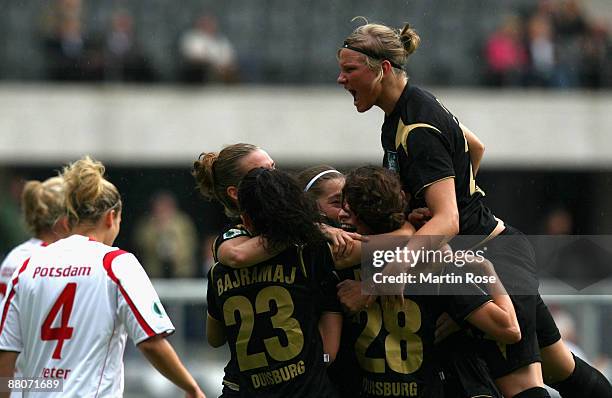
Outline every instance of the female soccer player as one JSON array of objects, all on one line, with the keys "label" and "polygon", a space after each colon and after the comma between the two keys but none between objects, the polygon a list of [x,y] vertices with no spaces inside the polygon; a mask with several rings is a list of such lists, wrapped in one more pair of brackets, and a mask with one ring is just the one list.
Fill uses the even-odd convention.
[{"label": "female soccer player", "polygon": [[327,165],[321,165],[308,168],[299,173],[296,178],[306,194],[316,202],[321,213],[325,216],[327,225],[338,226],[338,214],[342,208],[342,204],[341,191],[344,184],[344,175],[332,167]]},{"label": "female soccer player", "polygon": [[[441,364],[448,370],[450,365],[444,351],[446,347],[433,347],[437,320],[444,310],[462,323],[472,324],[500,342],[517,342],[520,338],[520,332],[512,304],[501,285],[493,285],[490,297],[474,286],[465,287],[474,291],[464,291],[465,295],[421,296],[406,297],[403,303],[377,300],[350,322],[344,324],[343,334],[352,346],[364,377],[361,389],[362,396],[378,396],[383,391],[391,391],[393,396],[448,396],[457,397],[465,387],[444,383],[445,392],[452,395],[442,395],[442,380],[436,372]],[[404,236],[412,234],[413,230],[404,220],[405,199],[398,179],[395,174],[381,167],[366,166],[352,171],[347,175],[343,193],[345,209],[341,212],[342,221],[354,225],[360,233],[369,235]],[[488,378],[486,371],[473,356],[468,354],[461,359],[468,365],[461,368],[468,371],[469,380],[476,378],[477,382],[472,388],[481,396],[497,396],[495,388],[485,382]],[[360,266],[338,271],[342,280],[338,294],[343,303],[350,297],[352,290],[344,288],[354,280],[361,280]],[[490,267],[490,263],[483,263],[477,267]],[[399,346],[394,348],[392,341],[399,341]]]},{"label": "female soccer player", "polygon": [[[275,257],[246,268],[236,269],[218,262],[210,271],[208,280],[209,340],[213,345],[222,345],[227,338],[232,356],[229,366],[235,366],[234,374],[238,374],[241,395],[253,397],[281,396],[294,397],[334,397],[335,393],[327,376],[325,358],[333,359],[337,352],[342,321],[334,289],[323,292],[322,284],[333,269],[333,261],[324,237],[315,223],[321,219],[314,204],[306,199],[302,191],[291,177],[281,171],[259,168],[249,172],[240,184],[238,198],[245,228],[255,235],[263,236],[268,247],[281,251]],[[329,333],[320,333],[319,327],[323,327]]]},{"label": "female soccer player", "polygon": [[0,299],[4,297],[7,286],[14,271],[21,266],[36,248],[43,247],[67,235],[67,224],[64,217],[65,213],[63,181],[61,177],[53,177],[43,181],[31,180],[26,183],[22,195],[22,211],[27,226],[33,237],[14,248],[3,261],[0,267]]},{"label": "female soccer player", "polygon": [[[30,257],[33,251],[56,241],[66,236],[68,232],[67,220],[65,214],[63,178],[59,177],[52,177],[44,181],[31,180],[26,183],[23,190],[21,199],[23,215],[27,226],[33,237],[11,250],[0,266],[0,299],[4,297],[6,290],[14,271],[20,267],[26,259]],[[15,371],[15,375],[21,377],[19,359]],[[15,391],[11,394],[12,398],[21,397],[21,392]]]},{"label": "female soccer player", "polygon": [[[268,168],[273,169],[275,165],[271,157],[262,149],[254,145],[243,143],[239,143],[225,147],[218,153],[214,152],[202,153],[193,165],[192,173],[199,191],[206,199],[219,201],[224,207],[225,213],[232,221],[232,225],[227,228],[215,239],[212,249],[214,262],[219,261],[230,266],[249,266],[274,256],[263,248],[260,238],[251,236],[241,223],[238,206],[238,186],[243,177],[253,168]],[[233,374],[235,368],[234,364],[229,363],[225,368],[221,398],[236,398],[240,396],[239,378],[237,373]],[[211,322],[209,315],[207,325]],[[207,333],[211,330],[207,326]]]},{"label": "female soccer player", "polygon": [[[204,153],[194,162],[192,172],[200,191],[205,198],[217,200],[224,206],[225,212],[234,223],[227,228],[215,239],[212,250],[215,262],[219,261],[225,265],[238,268],[250,266],[271,258],[280,252],[280,248],[275,249],[266,244],[261,235],[254,236],[243,226],[239,217],[237,192],[240,181],[250,170],[259,167],[263,168],[274,169],[275,165],[273,159],[262,149],[254,145],[242,143],[238,143],[225,147],[218,153],[212,152]],[[240,388],[238,381],[238,374],[231,374],[235,368],[231,363],[226,366],[223,384],[222,398],[238,397]],[[352,237],[329,228],[328,235],[334,244],[335,251],[342,254],[347,251],[347,247],[351,247]]]},{"label": "female soccer player", "polygon": [[275,165],[271,157],[262,149],[254,145],[242,143],[238,143],[225,147],[218,153],[212,152],[202,153],[193,165],[192,174],[201,193],[207,200],[216,200],[223,205],[226,214],[234,224],[223,232],[215,241],[213,249],[213,256],[215,260],[231,266],[241,264],[252,265],[269,257],[262,258],[254,257],[252,247],[260,247],[259,239],[252,239],[246,230],[241,227],[238,206],[238,186],[242,178],[251,170],[255,168],[267,168],[274,169]]},{"label": "female soccer player", "polygon": [[[537,292],[536,266],[529,243],[521,233],[495,217],[482,201],[483,194],[475,182],[474,157],[477,161],[480,156],[470,151],[477,139],[431,94],[409,83],[403,67],[409,55],[415,51],[420,42],[419,36],[407,24],[400,32],[380,24],[364,24],[348,36],[338,54],[340,70],[337,82],[350,92],[358,112],[364,112],[376,105],[386,113],[382,133],[385,167],[399,172],[404,189],[411,197],[411,208],[428,206],[433,217],[416,233],[421,236],[441,236],[440,243],[458,234],[483,236],[487,241],[488,255],[513,299],[521,324],[523,338],[519,343],[505,346],[502,350],[496,350],[494,344],[482,352],[503,394],[510,397],[549,397],[543,387],[542,368],[547,382],[565,397],[584,396],[612,397],[612,387],[602,375],[579,358],[573,356],[564,344],[549,312]],[[512,242],[495,238],[501,235],[512,236]],[[543,364],[540,368],[540,351]]]},{"label": "female soccer player", "polygon": [[[466,286],[465,295],[437,296],[411,295],[406,296],[403,303],[378,300],[372,303],[351,322],[344,324],[343,337],[348,336],[349,344],[353,345],[358,363],[364,378],[361,388],[361,396],[370,397],[378,396],[389,390],[393,396],[420,396],[434,397],[441,396],[442,383],[437,373],[439,358],[434,349],[435,332],[437,319],[445,311],[462,324],[472,324],[493,339],[505,343],[512,343],[520,340],[520,332],[512,303],[501,285],[491,285],[491,296],[484,294],[476,286]],[[367,166],[353,170],[347,175],[343,193],[345,207],[341,214],[343,221],[356,226],[357,232],[368,235],[404,236],[412,234],[413,228],[406,228],[404,212],[406,204],[400,182],[395,174],[381,167]],[[338,271],[341,280],[339,294],[341,301],[351,294],[351,289],[343,289],[350,280],[360,280],[360,266]],[[473,368],[482,377],[486,377],[485,370]],[[473,366],[478,364],[470,358],[464,357]],[[486,262],[479,266],[490,267]]]},{"label": "female soccer player", "polygon": [[22,264],[9,285],[0,323],[0,376],[12,377],[16,356],[22,353],[21,370],[25,378],[41,378],[51,381],[60,380],[64,383],[60,391],[43,393],[51,397],[84,396],[115,397],[123,394],[123,354],[127,336],[131,338],[149,361],[157,370],[186,392],[187,397],[205,397],[202,392],[165,338],[174,328],[142,266],[132,254],[111,246],[119,232],[122,204],[117,188],[104,178],[104,165],[86,157],[66,167],[61,175],[65,185],[65,202],[72,235],[38,250]]}]

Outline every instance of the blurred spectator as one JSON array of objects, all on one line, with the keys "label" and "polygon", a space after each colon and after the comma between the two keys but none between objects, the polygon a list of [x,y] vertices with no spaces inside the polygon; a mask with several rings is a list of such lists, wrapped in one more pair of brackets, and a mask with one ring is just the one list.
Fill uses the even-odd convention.
[{"label": "blurred spectator", "polygon": [[558,63],[558,68],[557,81],[559,86],[564,87],[574,87],[579,84],[579,80],[581,56],[581,43],[587,31],[587,25],[586,18],[577,0],[562,0],[554,15],[554,25],[556,36],[556,40]]},{"label": "blurred spectator", "polygon": [[533,86],[538,86],[549,87],[555,84],[556,59],[555,50],[555,45],[553,39],[553,28],[549,17],[541,14],[536,14],[529,19],[527,33],[528,43],[529,65],[527,75],[527,84]]},{"label": "blurred spectator", "polygon": [[118,81],[143,82],[149,82],[154,80],[154,73],[137,40],[134,29],[134,22],[130,13],[125,10],[117,10],[112,14],[110,31],[106,33],[104,51],[104,76],[105,80]]},{"label": "blurred spectator", "polygon": [[81,28],[81,21],[77,18],[71,17],[60,20],[51,35],[45,38],[45,43],[47,66],[47,76],[50,80],[63,81],[67,81],[84,80],[86,77],[84,67],[86,53],[85,44],[85,40]]},{"label": "blurred spectator", "polygon": [[46,67],[46,74],[48,79],[56,81],[71,81],[94,80],[99,79],[101,70],[96,62],[91,63],[92,44],[86,37],[82,24],[82,5],[80,0],[55,0],[50,6],[43,18],[43,45],[45,53]]},{"label": "blurred spectator", "polygon": [[526,12],[527,16],[525,42],[523,46],[521,19],[513,15],[504,18],[500,27],[488,40],[486,45],[487,75],[486,83],[495,86],[511,86],[523,83],[528,86],[551,87],[583,87],[598,88],[612,85],[612,46],[606,22],[589,20],[577,0],[540,0],[532,10]]},{"label": "blurred spectator", "polygon": [[579,37],[586,33],[587,27],[586,17],[577,0],[563,0],[559,2],[560,6],[555,11],[555,28],[558,38],[562,41]]},{"label": "blurred spectator", "polygon": [[212,81],[233,82],[237,80],[237,72],[235,51],[233,46],[229,40],[218,32],[217,20],[211,15],[202,15],[197,19],[193,28],[185,32],[180,38],[179,47],[181,58],[181,81],[189,83],[204,83]]},{"label": "blurred spectator", "polygon": [[526,52],[521,40],[522,32],[521,20],[515,15],[506,16],[501,25],[488,40],[486,45],[487,75],[487,81],[489,85],[496,86],[510,86],[520,84],[524,67],[526,62]]},{"label": "blurred spectator", "polygon": [[610,85],[609,74],[612,67],[612,45],[610,41],[609,34],[605,21],[597,21],[591,23],[582,42],[582,60],[580,74],[580,81],[582,86],[592,88],[598,88]]},{"label": "blurred spectator", "polygon": [[576,322],[572,314],[560,307],[555,307],[551,313],[563,339],[566,343],[571,351],[581,358],[585,359],[586,355],[583,350],[579,347],[579,343],[576,327]]},{"label": "blurred spectator", "polygon": [[20,200],[25,180],[21,176],[17,175],[5,174],[0,172],[0,258],[4,257],[5,254],[15,246],[26,239],[29,235],[22,220],[20,205]]},{"label": "blurred spectator", "polygon": [[557,207],[552,210],[545,219],[544,230],[544,235],[569,235],[573,234],[574,230],[573,223],[573,216],[566,208],[562,207]]},{"label": "blurred spectator", "polygon": [[178,209],[174,195],[168,192],[158,192],[153,196],[150,213],[144,216],[138,224],[135,231],[135,241],[143,261],[143,265],[150,278],[187,278],[195,276],[195,262],[194,258],[197,238],[195,227],[189,216]]}]

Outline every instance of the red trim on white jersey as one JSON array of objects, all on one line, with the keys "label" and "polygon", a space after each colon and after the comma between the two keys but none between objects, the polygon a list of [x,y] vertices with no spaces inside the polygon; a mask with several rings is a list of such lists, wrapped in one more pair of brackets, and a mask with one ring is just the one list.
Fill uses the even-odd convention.
[{"label": "red trim on white jersey", "polygon": [[105,269],[110,279],[117,284],[122,294],[135,316],[139,324],[145,332],[149,337],[155,336],[157,334],[146,322],[144,318],[140,313],[127,293],[114,273],[111,266],[114,259],[119,256],[129,252],[119,249],[114,251],[109,252],[104,256],[103,263]]},{"label": "red trim on white jersey", "polygon": [[13,280],[12,287],[11,291],[5,302],[5,305],[3,309],[1,322],[0,323],[0,334],[2,333],[8,312],[9,307],[11,301],[15,294],[15,286],[18,282],[19,275],[25,271],[30,260],[28,257],[24,262],[17,275]]}]

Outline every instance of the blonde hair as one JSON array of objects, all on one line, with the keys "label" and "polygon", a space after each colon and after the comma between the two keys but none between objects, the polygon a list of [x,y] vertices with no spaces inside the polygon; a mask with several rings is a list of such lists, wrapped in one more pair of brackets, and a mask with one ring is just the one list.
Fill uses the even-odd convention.
[{"label": "blonde hair", "polygon": [[66,210],[64,196],[64,180],[60,177],[56,176],[43,181],[33,180],[27,181],[22,192],[22,209],[27,227],[34,236],[38,237],[42,234],[52,230],[56,222],[64,215]]},{"label": "blonde hair", "polygon": [[66,205],[69,224],[73,226],[86,221],[97,222],[103,214],[112,209],[121,210],[122,203],[119,192],[115,186],[104,178],[105,168],[101,162],[95,160],[88,156],[85,157],[65,167],[61,175],[65,183]]},{"label": "blonde hair", "polygon": [[214,152],[202,152],[193,165],[192,174],[196,180],[196,184],[199,190],[204,197],[210,200],[214,199],[220,202],[224,206],[227,217],[238,217],[240,213],[236,203],[227,193],[227,188],[231,186],[238,186],[240,182],[249,170],[242,170],[241,165],[241,160],[253,152],[261,148],[254,145],[243,143],[238,143],[226,147],[218,153]]},{"label": "blonde hair", "polygon": [[[358,27],[345,39],[344,44],[359,50],[363,50],[366,58],[365,64],[372,70],[380,70],[383,61],[387,60],[393,64],[401,66],[405,65],[409,56],[419,47],[421,39],[415,30],[408,23],[401,29],[394,29],[382,24],[368,23],[366,19],[362,17],[357,17],[353,19],[362,18],[365,20],[365,24]],[[394,71],[397,69],[394,65]],[[401,73],[405,73],[402,69]]]}]

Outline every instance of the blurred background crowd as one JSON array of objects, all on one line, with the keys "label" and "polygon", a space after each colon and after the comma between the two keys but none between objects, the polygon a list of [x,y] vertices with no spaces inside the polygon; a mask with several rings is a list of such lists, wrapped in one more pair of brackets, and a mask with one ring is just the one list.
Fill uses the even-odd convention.
[{"label": "blurred background crowd", "polygon": [[[333,55],[357,10],[365,2],[347,0],[286,2],[275,0],[208,2],[189,0],[176,4],[159,0],[144,2],[132,0],[35,0],[27,2],[5,2],[0,18],[2,33],[0,37],[0,79],[15,80],[156,82],[198,84],[213,82],[228,83],[327,83],[333,78],[336,67]],[[612,86],[612,49],[609,18],[589,9],[579,0],[515,0],[509,3],[490,0],[438,0],[434,2],[386,0],[377,11],[382,23],[402,10],[424,39],[423,48],[427,55],[412,59],[410,67],[425,83],[439,85],[570,87],[600,88]]]}]

